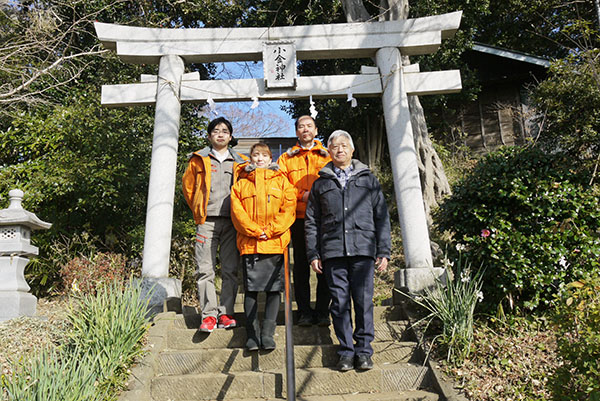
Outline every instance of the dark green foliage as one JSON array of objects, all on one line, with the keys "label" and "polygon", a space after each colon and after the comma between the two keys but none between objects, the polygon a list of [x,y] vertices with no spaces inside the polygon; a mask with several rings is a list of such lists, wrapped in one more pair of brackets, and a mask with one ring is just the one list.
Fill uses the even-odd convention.
[{"label": "dark green foliage", "polygon": [[[156,74],[157,66],[139,66],[122,63],[112,52],[73,59],[53,70],[53,76],[41,76],[23,95],[45,87],[44,93],[15,102],[0,110],[0,207],[5,207],[8,189],[19,188],[25,191],[24,207],[54,225],[48,232],[35,232],[33,242],[40,247],[40,256],[27,267],[27,278],[35,294],[42,295],[57,288],[60,283],[59,270],[68,260],[90,250],[127,253],[129,260],[135,261],[142,244],[154,118],[154,107],[108,109],[100,105],[100,85],[135,82],[141,73]],[[31,37],[30,23],[42,14],[45,28],[39,33],[40,39],[55,38],[53,51],[42,53],[34,47],[14,46],[22,50],[12,55],[4,71],[27,71],[28,65],[42,68],[61,54],[71,54],[99,49],[93,26],[94,20],[143,26],[200,26],[204,12],[215,12],[215,23],[227,16],[225,9],[231,11],[234,7],[219,1],[195,1],[173,6],[169,2],[97,1],[35,2],[35,7],[19,7],[20,2],[12,2],[0,11],[0,19],[7,22],[0,31],[0,39],[14,45],[19,37]],[[197,106],[183,105],[179,149],[180,175],[187,160],[186,154],[201,147],[204,141],[199,136],[206,122],[196,114]],[[88,233],[88,245],[75,247],[66,254],[56,255],[53,248],[66,238],[78,237],[84,233]],[[177,187],[175,219],[191,220],[191,215]],[[2,89],[19,85],[19,76],[3,75]],[[205,79],[213,66],[191,65]],[[79,71],[77,78],[52,88],[72,71]],[[183,235],[175,230],[174,238]]]},{"label": "dark green foliage", "polygon": [[475,22],[476,30],[476,40],[481,42],[540,56],[553,57],[562,57],[573,44],[572,40],[574,36],[569,36],[565,31],[574,19],[586,19],[592,22],[595,18],[592,1],[584,1],[567,4],[562,0],[488,0],[488,12]]},{"label": "dark green foliage", "polygon": [[563,59],[558,60],[552,63],[549,73],[549,78],[541,83],[534,92],[534,99],[540,115],[538,121],[541,126],[539,141],[550,150],[560,149],[569,153],[574,161],[579,161],[589,166],[591,161],[597,163],[600,153],[600,86],[600,63],[598,59],[600,50],[596,49],[575,52]]},{"label": "dark green foliage", "polygon": [[559,285],[600,267],[600,204],[597,187],[589,187],[586,179],[569,168],[569,160],[559,154],[548,155],[535,148],[506,148],[483,157],[468,175],[455,186],[453,195],[442,204],[434,217],[439,229],[453,232],[455,241],[466,246],[466,256],[476,265],[481,265],[485,270],[483,290],[488,307],[493,308],[506,299],[509,307],[525,307],[531,309],[550,303]]},{"label": "dark green foliage", "polygon": [[590,275],[590,279],[577,281],[569,284],[557,303],[556,313],[554,317],[559,354],[565,363],[558,367],[553,378],[553,399],[557,401],[570,401],[574,400],[587,401],[600,401],[600,278],[596,275]]},{"label": "dark green foliage", "polygon": [[178,233],[172,238],[171,247],[169,272],[169,276],[182,280],[182,298],[184,302],[194,300],[197,296],[197,278],[194,273],[197,267],[195,260],[194,245],[195,247],[195,231],[196,227],[193,219],[182,216],[181,220],[174,223],[174,232]]},{"label": "dark green foliage", "polygon": [[40,218],[51,221],[55,225],[53,229],[66,231],[89,224],[95,232],[103,233],[119,226],[129,226],[145,207],[144,195],[147,191],[147,175],[152,128],[152,120],[145,109],[106,110],[99,107],[96,96],[91,99],[84,93],[73,98],[73,103],[48,110],[26,113],[13,119],[11,128],[0,132],[0,142],[7,151],[0,163],[6,167],[0,170],[0,192],[5,194],[7,189],[16,185],[26,192],[25,206],[36,211]]},{"label": "dark green foliage", "polygon": [[425,1],[409,1],[411,18],[431,16],[458,11],[463,11],[460,28],[453,37],[443,40],[439,50],[431,54],[421,56],[411,57],[411,63],[419,63],[421,71],[431,71],[459,69],[461,73],[462,89],[460,93],[449,95],[423,96],[419,98],[424,108],[429,124],[433,124],[434,129],[439,132],[448,133],[449,129],[447,123],[456,119],[464,103],[476,100],[480,88],[475,73],[465,62],[461,57],[462,53],[471,48],[481,28],[481,21],[490,16],[490,0],[478,0],[466,2],[459,0],[429,0]]},{"label": "dark green foliage", "polygon": [[[461,130],[460,126],[453,127],[466,103],[475,101],[480,90],[479,83],[476,78],[477,71],[471,71],[460,56],[476,42],[554,59],[576,54],[585,49],[598,48],[598,39],[592,39],[587,33],[591,27],[596,26],[597,16],[592,1],[586,1],[567,3],[561,0],[484,0],[478,1],[446,0],[410,1],[410,11],[411,17],[423,16],[458,10],[463,11],[460,29],[453,38],[443,41],[439,51],[434,54],[411,58],[413,62],[419,62],[423,70],[429,71],[456,68],[460,69],[463,89],[460,94],[422,97],[421,100],[434,136],[445,141],[457,141],[447,135],[454,130]],[[567,130],[555,130],[552,136],[577,136],[568,124],[564,124]],[[550,94],[544,98],[550,102],[561,103],[560,97]],[[588,115],[597,109],[590,106],[583,115]],[[593,92],[580,97],[584,105],[584,99],[594,96]],[[573,96],[578,96],[577,87]],[[545,107],[541,107],[540,112],[544,112]]]}]

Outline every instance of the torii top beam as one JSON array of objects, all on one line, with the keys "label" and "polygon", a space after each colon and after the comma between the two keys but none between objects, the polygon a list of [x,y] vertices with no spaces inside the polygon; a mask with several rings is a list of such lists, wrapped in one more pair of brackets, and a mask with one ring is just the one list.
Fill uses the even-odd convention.
[{"label": "torii top beam", "polygon": [[263,41],[292,40],[296,47],[297,59],[354,58],[364,58],[373,57],[378,49],[385,47],[398,47],[403,55],[429,54],[437,50],[441,44],[441,40],[453,36],[460,24],[462,10],[451,13],[434,16],[396,21],[350,23],[262,28],[206,28],[184,29],[135,27],[95,22],[95,27],[98,38],[107,48],[116,50],[117,54],[123,61],[142,64],[158,64],[161,56],[171,54],[180,55],[186,63],[198,62],[253,61],[262,60]]}]

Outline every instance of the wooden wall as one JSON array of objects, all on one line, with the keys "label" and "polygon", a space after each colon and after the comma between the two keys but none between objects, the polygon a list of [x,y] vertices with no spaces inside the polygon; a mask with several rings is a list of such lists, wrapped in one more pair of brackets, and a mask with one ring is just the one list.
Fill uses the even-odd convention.
[{"label": "wooden wall", "polygon": [[480,94],[477,102],[471,104],[466,107],[460,121],[463,131],[467,134],[465,142],[474,152],[479,154],[492,151],[504,145],[515,145],[523,143],[525,135],[523,124],[522,102],[519,94],[521,88],[515,84],[509,84],[502,86],[486,87]]}]

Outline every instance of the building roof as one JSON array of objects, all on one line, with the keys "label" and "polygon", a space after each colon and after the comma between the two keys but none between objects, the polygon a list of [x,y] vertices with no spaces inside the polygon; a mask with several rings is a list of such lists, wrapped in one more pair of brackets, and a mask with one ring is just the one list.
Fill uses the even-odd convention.
[{"label": "building roof", "polygon": [[483,53],[489,54],[514,60],[532,64],[544,67],[549,69],[550,63],[548,59],[532,55],[525,53],[484,44],[475,42],[472,50]]}]

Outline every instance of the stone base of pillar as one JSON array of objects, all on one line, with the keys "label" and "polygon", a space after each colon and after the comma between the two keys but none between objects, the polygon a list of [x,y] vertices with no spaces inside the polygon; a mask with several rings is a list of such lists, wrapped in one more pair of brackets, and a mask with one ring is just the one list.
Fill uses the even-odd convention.
[{"label": "stone base of pillar", "polygon": [[153,315],[168,311],[173,311],[177,313],[181,313],[182,307],[181,302],[182,284],[180,280],[173,278],[159,278],[143,277],[141,281],[143,297],[149,298],[149,306],[148,304],[149,313]]},{"label": "stone base of pillar", "polygon": [[22,316],[33,316],[36,314],[37,298],[33,295],[29,293],[21,291],[0,291],[0,321],[3,321]]},{"label": "stone base of pillar", "polygon": [[[445,285],[446,281],[446,272],[444,268],[438,267],[434,267],[432,268],[405,268],[397,270],[394,275],[394,288],[406,294],[417,294],[421,293],[427,288],[432,288],[435,284],[435,280],[437,279],[441,280]],[[393,298],[394,304],[398,304],[399,301],[406,300],[406,297],[394,290]]]}]

